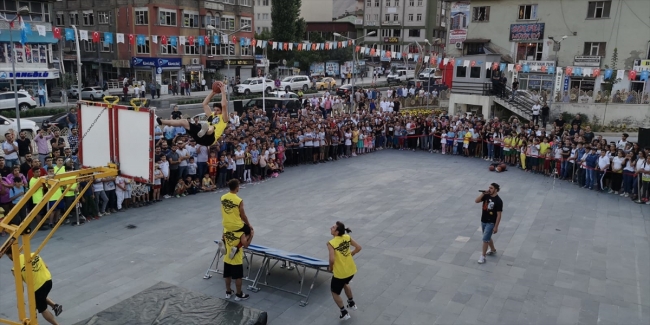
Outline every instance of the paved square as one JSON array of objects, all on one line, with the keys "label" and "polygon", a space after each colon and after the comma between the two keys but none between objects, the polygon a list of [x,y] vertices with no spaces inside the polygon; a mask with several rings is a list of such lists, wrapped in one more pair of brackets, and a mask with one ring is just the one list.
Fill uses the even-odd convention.
[{"label": "paved square", "polygon": [[[483,160],[400,151],[384,151],[324,165],[290,168],[279,178],[240,190],[250,219],[257,232],[253,242],[327,260],[326,242],[330,239],[329,227],[339,219],[352,229],[352,237],[364,247],[356,259],[359,271],[351,284],[360,310],[353,312],[350,324],[650,324],[650,246],[648,240],[650,208],[616,196],[593,193],[568,184],[514,170],[499,174],[489,172]],[[52,297],[66,307],[59,322],[69,324],[90,316],[160,281],[219,297],[224,294],[224,284],[219,275],[204,281],[202,277],[217,248],[212,241],[221,235],[219,194],[203,194],[181,199],[170,199],[153,206],[116,214],[77,228],[67,226],[58,231],[41,254],[55,276]],[[338,312],[329,292],[329,273],[320,275],[307,307],[299,307],[299,297],[264,288],[243,303],[267,311],[271,324],[338,324]],[[500,183],[504,208],[502,223],[495,237],[498,254],[482,265],[477,264],[480,244],[480,206],[473,203],[479,189],[485,189],[490,182]],[[0,263],[0,316],[15,318],[15,296],[8,258]],[[296,288],[297,276],[278,269],[269,279]],[[137,229],[125,229],[126,224],[137,224]]]}]

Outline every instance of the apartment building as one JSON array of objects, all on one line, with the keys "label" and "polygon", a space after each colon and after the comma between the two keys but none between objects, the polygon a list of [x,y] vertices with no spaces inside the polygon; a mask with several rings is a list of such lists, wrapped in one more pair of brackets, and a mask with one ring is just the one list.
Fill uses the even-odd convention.
[{"label": "apartment building", "polygon": [[[161,0],[62,0],[54,3],[55,25],[64,28],[74,25],[81,30],[113,33],[114,43],[81,41],[80,47],[83,81],[89,84],[129,75],[139,80],[159,80],[162,84],[178,80],[193,80],[213,77],[218,72],[224,76],[231,77],[236,75],[245,78],[252,75],[254,65],[253,48],[233,41],[231,36],[253,38],[254,25],[253,18],[253,0],[215,0],[193,1]],[[75,69],[76,51],[73,42],[63,42],[63,58],[66,66]],[[207,35],[211,41],[213,34],[227,35],[228,43],[199,45],[194,40]],[[144,35],[143,44],[130,44],[128,35]],[[162,36],[168,37],[175,36],[179,40],[176,45],[162,43]],[[116,34],[125,34],[125,43],[116,42]]]},{"label": "apartment building", "polygon": [[[302,0],[300,15],[307,22],[323,22],[332,21],[347,12],[352,14],[355,12],[357,5],[361,0]],[[255,33],[261,33],[264,31],[270,32],[272,27],[271,10],[272,0],[255,0],[254,12],[255,28]]]}]

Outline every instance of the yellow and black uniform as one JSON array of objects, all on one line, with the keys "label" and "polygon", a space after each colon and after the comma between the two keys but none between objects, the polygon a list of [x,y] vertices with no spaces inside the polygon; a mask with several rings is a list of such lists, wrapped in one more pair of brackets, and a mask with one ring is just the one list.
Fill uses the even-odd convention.
[{"label": "yellow and black uniform", "polygon": [[[46,265],[39,255],[31,254],[32,258],[33,282],[34,286],[36,307],[39,313],[44,312],[47,308],[47,298],[52,286],[51,275]],[[25,280],[25,276],[26,270],[25,265],[24,256],[22,253],[19,258],[19,262],[21,267],[21,274],[24,282]]]},{"label": "yellow and black uniform", "polygon": [[336,294],[340,295],[345,285],[349,283],[357,271],[356,265],[351,254],[350,247],[351,237],[347,234],[340,236],[336,236],[328,242],[333,247],[335,252],[333,268],[333,277],[331,283],[331,291]]},{"label": "yellow and black uniform", "polygon": [[244,234],[242,231],[237,231],[233,232],[224,232],[223,236],[226,250],[226,254],[224,256],[224,267],[223,278],[231,278],[235,280],[243,278],[243,249],[238,249],[236,253],[232,259],[230,257],[231,250],[236,248],[240,243],[241,236]]},{"label": "yellow and black uniform", "polygon": [[241,219],[239,207],[242,201],[236,194],[229,192],[221,196],[222,224],[224,228],[224,233],[231,232],[243,232],[247,235],[250,235],[250,227],[244,223],[242,219]]},{"label": "yellow and black uniform", "polygon": [[217,142],[222,135],[224,131],[228,124],[229,123],[225,120],[224,120],[222,115],[216,115],[212,114],[208,119],[208,122],[212,124],[214,128],[214,135],[213,144]]},{"label": "yellow and black uniform", "polygon": [[189,129],[186,129],[188,134],[195,140],[197,144],[205,146],[210,146],[214,145],[221,136],[227,126],[227,122],[223,120],[222,115],[216,116],[213,114],[208,117],[208,123],[214,127],[214,135],[204,135],[203,137],[199,137],[198,134],[202,128],[201,124],[197,123],[196,124],[191,122],[189,124]]}]

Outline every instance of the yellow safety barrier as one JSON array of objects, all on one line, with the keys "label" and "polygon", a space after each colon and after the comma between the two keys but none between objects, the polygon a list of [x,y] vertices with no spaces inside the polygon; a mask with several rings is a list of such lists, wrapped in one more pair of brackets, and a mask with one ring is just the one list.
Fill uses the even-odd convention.
[{"label": "yellow safety barrier", "polygon": [[146,105],[147,101],[147,99],[143,98],[132,98],[130,102],[136,112],[138,112],[142,106]]}]

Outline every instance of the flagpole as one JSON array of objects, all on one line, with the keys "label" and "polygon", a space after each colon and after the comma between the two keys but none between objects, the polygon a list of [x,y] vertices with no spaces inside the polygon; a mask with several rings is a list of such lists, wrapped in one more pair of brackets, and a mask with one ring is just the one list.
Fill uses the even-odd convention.
[{"label": "flagpole", "polygon": [[81,69],[82,65],[80,56],[79,37],[77,29],[75,25],[71,25],[71,26],[74,31],[75,42],[77,58],[77,63],[78,67],[77,76],[78,82],[77,80],[78,92],[78,100],[81,100],[81,92],[82,88],[81,83]]},{"label": "flagpole", "polygon": [[[18,103],[18,99],[16,73],[15,66],[16,56],[15,45],[13,41],[13,20],[10,23],[10,41],[12,53],[12,68],[14,92],[15,102],[15,109],[17,129],[16,134],[20,134],[21,130],[20,119],[20,109]],[[19,15],[18,17],[19,21],[21,19]]]}]

